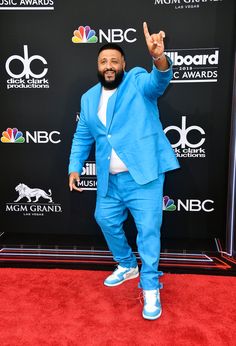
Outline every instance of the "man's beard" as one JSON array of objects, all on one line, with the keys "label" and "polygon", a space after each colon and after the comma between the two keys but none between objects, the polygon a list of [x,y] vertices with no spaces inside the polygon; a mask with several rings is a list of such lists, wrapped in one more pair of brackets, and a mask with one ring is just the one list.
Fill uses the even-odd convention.
[{"label": "man's beard", "polygon": [[[124,75],[124,71],[123,70],[119,70],[121,71],[115,72],[115,79],[111,81],[105,79],[104,72],[103,73],[102,73],[99,71],[97,72],[97,76],[99,81],[105,89],[106,89],[110,90],[115,89],[119,86],[122,81]],[[115,71],[112,69],[107,69],[105,72],[109,71]]]}]

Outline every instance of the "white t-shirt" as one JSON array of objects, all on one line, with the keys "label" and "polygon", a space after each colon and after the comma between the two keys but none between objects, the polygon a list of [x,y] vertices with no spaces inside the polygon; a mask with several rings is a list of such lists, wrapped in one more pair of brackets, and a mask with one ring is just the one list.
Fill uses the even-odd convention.
[{"label": "white t-shirt", "polygon": [[[105,90],[103,87],[102,90],[99,106],[98,109],[98,114],[100,121],[104,124],[102,125],[106,126],[106,115],[107,105],[109,98],[116,90],[117,89],[109,90]],[[126,171],[128,171],[127,167],[126,166],[122,160],[120,159],[116,153],[112,147],[112,149],[110,163],[110,170],[109,168],[110,173],[115,174]]]}]

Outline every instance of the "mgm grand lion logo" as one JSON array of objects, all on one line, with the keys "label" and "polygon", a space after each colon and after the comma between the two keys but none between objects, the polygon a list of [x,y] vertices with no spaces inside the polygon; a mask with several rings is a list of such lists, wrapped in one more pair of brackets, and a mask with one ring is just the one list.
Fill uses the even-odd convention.
[{"label": "mgm grand lion logo", "polygon": [[[49,203],[53,203],[52,197],[52,193],[50,189],[49,189],[47,194],[44,190],[37,188],[31,188],[26,185],[22,183],[19,183],[15,188],[16,191],[18,192],[19,196],[14,202],[18,203],[21,199],[26,198],[28,202],[32,202],[34,203],[38,202],[39,198],[43,198],[47,200],[48,200]],[[32,198],[34,198],[33,202],[32,199]]]}]

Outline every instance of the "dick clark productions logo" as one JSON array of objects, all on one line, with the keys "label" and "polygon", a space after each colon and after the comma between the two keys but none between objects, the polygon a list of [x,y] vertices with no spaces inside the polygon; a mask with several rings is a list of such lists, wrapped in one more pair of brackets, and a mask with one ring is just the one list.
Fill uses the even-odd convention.
[{"label": "dick clark productions logo", "polygon": [[[205,150],[202,146],[205,141],[205,131],[199,126],[194,125],[187,127],[187,120],[186,116],[182,116],[181,127],[173,125],[168,126],[164,130],[165,133],[173,132],[178,134],[179,138],[174,144],[170,139],[172,147],[174,150],[177,157],[186,158],[205,158],[206,155]],[[189,138],[192,131],[195,135],[196,133],[202,138],[194,143],[192,138]]]},{"label": "dick clark productions logo", "polygon": [[[5,65],[6,71],[11,78],[7,80],[7,89],[15,88],[38,88],[42,89],[49,88],[49,83],[48,79],[44,78],[48,71],[47,62],[45,58],[39,55],[35,55],[29,56],[29,52],[28,45],[23,45],[23,56],[19,55],[13,55],[8,58]],[[37,62],[37,65],[42,65],[38,68],[41,72],[37,73],[33,71],[31,66],[32,62]],[[17,66],[17,72],[16,70],[16,64]],[[18,72],[19,68],[20,72]]]}]

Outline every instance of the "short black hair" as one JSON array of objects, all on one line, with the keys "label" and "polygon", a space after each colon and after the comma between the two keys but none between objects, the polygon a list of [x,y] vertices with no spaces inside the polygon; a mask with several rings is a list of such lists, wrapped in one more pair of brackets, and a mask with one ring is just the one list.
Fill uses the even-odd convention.
[{"label": "short black hair", "polygon": [[114,43],[108,43],[104,45],[99,49],[98,54],[98,55],[104,50],[112,49],[115,50],[119,51],[125,60],[125,55],[123,49],[118,45]]}]

